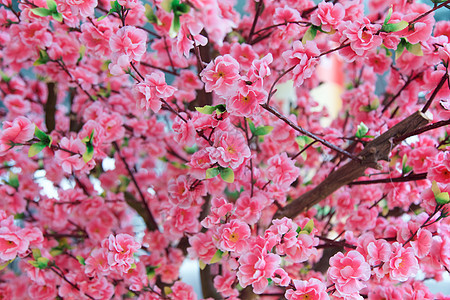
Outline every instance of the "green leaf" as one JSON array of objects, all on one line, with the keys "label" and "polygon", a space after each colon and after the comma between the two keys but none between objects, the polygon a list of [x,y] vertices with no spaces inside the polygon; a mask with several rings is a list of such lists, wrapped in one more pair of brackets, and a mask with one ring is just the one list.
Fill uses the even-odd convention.
[{"label": "green leaf", "polygon": [[313,25],[311,26],[310,26],[304,35],[302,39],[302,43],[304,44],[308,41],[314,40],[315,36],[316,37],[319,27]]},{"label": "green leaf", "polygon": [[434,180],[432,181],[432,185],[431,189],[434,195],[436,196],[436,195],[441,193],[439,186],[438,186],[436,181]]},{"label": "green leaf", "polygon": [[177,36],[181,26],[180,19],[180,15],[175,13],[173,18],[172,21],[171,26],[169,31],[169,35],[171,38],[175,38]]},{"label": "green leaf", "polygon": [[0,271],[6,268],[14,259],[7,261],[0,264]]},{"label": "green leaf", "polygon": [[309,234],[311,234],[314,228],[314,223],[313,219],[310,219],[303,229],[300,231],[304,231],[308,233]]},{"label": "green leaf", "polygon": [[122,7],[118,2],[117,0],[116,1],[112,1],[110,2],[111,6],[111,8],[109,12],[110,13],[120,13],[122,8]]},{"label": "green leaf", "polygon": [[407,156],[405,153],[402,158],[402,174],[404,175],[409,173],[412,169],[412,167],[411,167],[406,164],[407,162]]},{"label": "green leaf", "polygon": [[146,16],[148,21],[153,24],[157,24],[159,26],[163,25],[162,24],[162,23],[155,14],[153,9],[148,3],[144,5],[145,9],[145,16]]},{"label": "green leaf", "polygon": [[36,15],[42,17],[44,17],[52,15],[52,11],[48,9],[39,7],[37,8],[35,8],[31,9],[31,12]]},{"label": "green leaf", "polygon": [[215,168],[210,168],[206,170],[206,174],[205,178],[208,179],[216,177],[220,172],[219,173],[219,168],[217,167]]},{"label": "green leaf", "polygon": [[32,250],[33,258],[36,260],[41,257],[42,257],[40,249],[36,248],[33,248]]},{"label": "green leaf", "polygon": [[195,109],[199,112],[203,114],[212,114],[216,109],[216,107],[214,106],[205,105],[204,107],[195,107]]},{"label": "green leaf", "polygon": [[48,135],[44,132],[41,130],[36,126],[35,129],[35,136],[40,140],[43,145],[50,147],[52,143],[52,137]]},{"label": "green leaf", "polygon": [[226,112],[226,106],[223,104],[218,104],[220,105],[216,105],[215,108],[216,114],[220,115],[221,114],[225,112]]},{"label": "green leaf", "polygon": [[307,136],[299,136],[295,138],[295,140],[299,146],[300,149],[304,148],[307,144],[309,144],[314,140]]},{"label": "green leaf", "polygon": [[402,30],[408,27],[409,25],[409,23],[405,21],[400,21],[400,22],[392,24],[383,24],[382,29],[382,31],[387,32],[397,32]]},{"label": "green leaf", "polygon": [[402,38],[400,43],[398,45],[396,50],[395,51],[395,55],[396,59],[400,57],[406,47],[407,41],[403,38]]},{"label": "green leaf", "polygon": [[232,169],[230,168],[221,168],[220,171],[221,178],[226,182],[231,183],[235,182],[234,181],[234,173]]},{"label": "green leaf", "polygon": [[100,21],[106,18],[109,14],[105,15],[104,15],[98,18],[97,21]]},{"label": "green leaf", "polygon": [[48,258],[44,257],[43,258],[42,256],[37,259],[38,266],[36,266],[40,269],[44,269],[47,268],[49,260]]},{"label": "green leaf", "polygon": [[57,12],[57,5],[55,1],[53,0],[46,0],[47,5],[48,9],[52,12]]},{"label": "green leaf", "polygon": [[1,70],[0,71],[0,76],[2,80],[3,81],[7,83],[10,82],[11,78],[12,77],[10,77],[5,73]]},{"label": "green leaf", "polygon": [[161,9],[162,7],[165,11],[170,12],[171,12],[172,8],[172,2],[174,1],[170,0],[164,0],[160,3]]},{"label": "green leaf", "polygon": [[261,136],[269,134],[273,129],[273,127],[271,126],[260,126],[255,130],[254,135],[259,136]]},{"label": "green leaf", "polygon": [[86,145],[86,150],[83,155],[82,157],[84,162],[87,163],[93,158],[94,152],[94,148],[92,144],[88,142]]},{"label": "green leaf", "polygon": [[220,261],[222,257],[224,252],[222,252],[222,251],[218,249],[212,258],[209,263],[212,264],[216,263]]},{"label": "green leaf", "polygon": [[59,22],[62,22],[63,20],[63,15],[60,13],[59,13],[55,12],[57,13],[52,13],[52,15],[53,19]]},{"label": "green leaf", "polygon": [[201,260],[199,260],[199,266],[201,270],[204,270],[206,266],[206,263]]},{"label": "green leaf", "polygon": [[18,176],[19,175],[12,173],[9,174],[9,179],[7,184],[17,189],[19,187],[19,183]]},{"label": "green leaf", "polygon": [[384,21],[383,25],[387,25],[390,19],[393,12],[393,8],[392,5],[391,5],[388,11],[388,13]]},{"label": "green leaf", "polygon": [[406,45],[406,49],[409,50],[407,51],[417,56],[423,56],[423,52],[420,43],[414,44],[412,44],[408,42]]},{"label": "green leaf", "polygon": [[247,119],[251,133],[254,134],[254,133],[256,129],[256,128],[252,120],[248,119]]},{"label": "green leaf", "polygon": [[83,265],[87,265],[85,264],[85,260],[81,255],[77,255],[76,257],[80,264]]},{"label": "green leaf", "polygon": [[46,146],[46,145],[41,142],[37,142],[37,143],[31,145],[28,152],[28,157],[32,157],[36,155],[42,151]]},{"label": "green leaf", "polygon": [[44,64],[46,64],[50,59],[46,51],[41,49],[39,51],[39,57],[33,64],[34,66],[38,66]]},{"label": "green leaf", "polygon": [[362,122],[358,125],[356,135],[354,135],[358,138],[361,138],[365,137],[366,134],[369,130],[367,126]]},{"label": "green leaf", "polygon": [[448,192],[443,192],[436,195],[435,194],[435,199],[438,204],[442,205],[450,203],[450,199],[449,194]]}]

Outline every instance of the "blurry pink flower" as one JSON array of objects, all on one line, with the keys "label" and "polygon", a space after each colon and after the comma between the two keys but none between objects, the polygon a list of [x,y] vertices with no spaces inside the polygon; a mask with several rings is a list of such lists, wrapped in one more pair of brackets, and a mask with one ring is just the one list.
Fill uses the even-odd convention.
[{"label": "blurry pink flower", "polygon": [[272,279],[277,285],[282,286],[288,286],[291,280],[288,273],[283,269],[281,268],[277,268],[272,275]]},{"label": "blurry pink flower", "polygon": [[12,122],[8,121],[4,121],[2,130],[0,133],[0,156],[4,152],[10,149],[14,143],[22,144],[32,139],[34,135],[35,126],[27,117],[20,116],[13,120]]},{"label": "blurry pink flower", "polygon": [[73,15],[79,15],[83,17],[89,17],[94,15],[94,10],[98,3],[97,0],[66,0],[67,5],[70,7]]},{"label": "blurry pink flower", "polygon": [[198,258],[204,262],[209,263],[213,257],[217,250],[217,249],[214,245],[212,238],[212,231],[210,230],[205,233],[201,233],[201,232],[189,237],[189,244],[192,246],[188,250],[189,256],[192,258]]},{"label": "blurry pink flower", "polygon": [[315,42],[311,41],[307,41],[305,45],[299,41],[294,41],[292,50],[285,51],[282,55],[288,66],[289,67],[294,67],[292,74],[295,86],[300,86],[303,84],[304,80],[311,77],[319,60],[317,57],[320,53]]},{"label": "blurry pink flower", "polygon": [[217,57],[214,61],[209,63],[207,67],[200,73],[202,81],[205,83],[205,91],[208,92],[214,91],[219,95],[226,95],[230,93],[234,88],[232,87],[237,84],[239,77],[239,64],[231,55],[227,54],[226,55]]},{"label": "blurry pink flower", "polygon": [[156,71],[151,74],[145,76],[145,81],[138,84],[134,86],[134,91],[138,98],[138,106],[141,108],[152,109],[155,113],[159,112],[161,107],[161,103],[160,98],[166,99],[171,96],[177,89],[173,87],[168,85],[165,80],[165,75],[160,71]]},{"label": "blurry pink flower", "polygon": [[362,21],[358,21],[342,23],[340,27],[343,33],[343,37],[340,39],[349,39],[351,48],[358,56],[362,56],[365,52],[381,45],[383,39],[376,33],[381,29],[381,25],[377,24],[372,24],[368,18],[364,18]]},{"label": "blurry pink flower", "polygon": [[227,111],[236,116],[253,117],[259,115],[260,110],[260,106],[259,104],[264,102],[266,95],[257,89],[250,86],[245,85],[241,87],[233,97],[227,97],[226,105]]},{"label": "blurry pink flower", "polygon": [[345,14],[345,8],[339,3],[334,4],[330,2],[326,3],[327,2],[322,2],[318,4],[318,8],[311,16],[311,23],[316,26],[321,26],[321,29],[329,33],[332,29],[338,28],[337,27],[344,18]]},{"label": "blurry pink flower", "polygon": [[247,240],[250,236],[250,230],[249,226],[245,223],[241,221],[237,220],[233,220],[219,227],[216,234],[218,241],[219,248],[223,251],[234,251],[240,253],[245,250],[248,244]]},{"label": "blurry pink flower", "polygon": [[110,272],[110,268],[108,264],[108,259],[107,257],[108,253],[108,249],[104,248],[98,248],[96,249],[95,249],[91,252],[89,257],[85,260],[85,273],[89,276],[93,276],[94,274],[101,275],[108,275]]},{"label": "blurry pink flower", "polygon": [[210,214],[203,220],[202,219],[201,225],[206,228],[210,228],[219,223],[221,218],[225,216],[227,213],[231,212],[233,208],[233,204],[229,203],[222,197],[215,197],[211,202]]},{"label": "blurry pink flower", "polygon": [[82,157],[82,156],[86,150],[85,144],[79,139],[75,139],[71,137],[70,140],[65,137],[60,142],[61,149],[62,148],[78,154],[73,154],[66,151],[60,150],[55,151],[55,160],[62,168],[65,172],[70,174],[73,171],[77,171],[82,169],[86,165]]},{"label": "blurry pink flower", "polygon": [[134,261],[133,254],[142,246],[137,242],[135,241],[133,237],[127,234],[118,234],[115,236],[111,234],[108,239],[105,239],[102,243],[102,247],[108,249],[109,251],[107,255],[108,264],[112,270],[117,270],[120,272],[127,273]]},{"label": "blurry pink flower", "polygon": [[416,275],[419,269],[418,261],[414,254],[413,248],[404,248],[399,242],[394,242],[392,245],[392,250],[393,252],[389,262],[383,265],[384,270],[389,273],[391,279],[401,281],[405,281],[412,277]]},{"label": "blurry pink flower", "polygon": [[303,262],[308,260],[312,255],[317,256],[319,251],[315,247],[319,242],[318,238],[315,238],[311,235],[302,233],[297,236],[296,243],[291,247],[286,247],[285,252],[289,261],[296,262]]},{"label": "blurry pink flower", "polygon": [[[433,14],[429,14],[417,20],[419,21],[414,22],[413,26],[409,26],[401,31],[395,33],[401,36],[406,37],[409,43],[414,44],[427,41],[431,35],[435,21]],[[423,13],[412,13],[403,17],[403,21],[410,22],[416,19],[416,18]]]},{"label": "blurry pink flower", "polygon": [[433,241],[432,234],[429,230],[422,228],[420,229],[419,229],[415,240],[411,241],[410,243],[414,251],[414,253],[417,257],[421,259],[428,255],[431,249],[432,243]]},{"label": "blurry pink flower", "polygon": [[[195,143],[196,131],[193,123],[191,119],[189,119],[186,113],[182,112],[179,115],[185,119],[183,120],[179,117],[176,117],[173,123],[172,128],[176,134],[174,139],[179,143],[185,146],[191,146]],[[187,120],[187,122],[183,121]]]},{"label": "blurry pink flower", "polygon": [[237,60],[239,64],[242,69],[247,70],[251,67],[253,62],[257,59],[258,59],[258,55],[250,45],[243,43],[244,44],[237,43],[233,43],[230,48],[230,54]]},{"label": "blurry pink flower", "polygon": [[243,162],[245,158],[249,158],[251,154],[250,150],[245,139],[242,134],[236,131],[231,132],[222,132],[221,134],[216,136],[214,146],[216,147],[210,147],[206,148],[210,155],[211,160],[218,163],[221,167],[229,167],[235,169],[239,167]]},{"label": "blurry pink flower", "polygon": [[433,180],[439,183],[445,184],[449,182],[450,182],[450,152],[446,151],[448,152],[441,152],[436,156],[428,170],[427,179],[433,181]]},{"label": "blurry pink flower", "polygon": [[14,94],[11,94],[4,97],[3,102],[7,109],[8,109],[11,116],[16,116],[25,115],[30,112],[30,105],[29,101],[25,100],[22,96]]},{"label": "blurry pink flower", "polygon": [[295,166],[295,162],[292,159],[288,158],[286,153],[285,153],[275,155],[268,160],[267,177],[270,180],[276,185],[278,185],[283,188],[288,188],[300,175],[300,169]]},{"label": "blurry pink flower", "polygon": [[330,281],[334,283],[336,288],[342,296],[351,295],[360,291],[365,285],[360,281],[367,281],[370,277],[371,270],[369,264],[365,262],[364,257],[359,252],[352,250],[345,254],[340,252],[330,258],[330,267],[327,274]]},{"label": "blurry pink flower", "polygon": [[222,296],[227,297],[233,296],[236,297],[240,294],[239,293],[237,289],[233,288],[233,284],[236,279],[236,275],[234,273],[230,272],[225,272],[223,275],[219,275],[214,278],[214,286],[218,292],[222,294]]},{"label": "blurry pink flower", "polygon": [[114,55],[118,57],[122,55],[126,55],[129,61],[140,61],[146,50],[146,43],[147,35],[144,30],[139,29],[133,26],[125,26],[120,28],[116,33],[112,35],[110,39],[109,44]]},{"label": "blurry pink flower", "polygon": [[391,253],[391,247],[389,243],[385,240],[384,239],[380,239],[369,243],[367,246],[367,260],[369,264],[374,266],[380,264],[380,263],[388,261],[389,258]]},{"label": "blurry pink flower", "polygon": [[306,281],[298,280],[293,280],[295,288],[295,290],[291,289],[288,289],[285,294],[287,300],[313,299],[316,300],[325,300],[330,299],[326,291],[326,286],[323,282],[318,279],[314,278],[310,278],[310,279]]},{"label": "blurry pink flower", "polygon": [[27,250],[29,246],[29,242],[23,238],[15,232],[11,231],[11,229],[3,226],[0,230],[0,260],[5,261],[11,260],[15,258],[19,254],[23,253]]},{"label": "blurry pink flower", "polygon": [[196,294],[194,292],[193,287],[183,282],[179,281],[177,281],[171,288],[172,292],[168,295],[170,299],[177,300],[182,300],[180,299],[187,300],[197,300]]},{"label": "blurry pink flower", "polygon": [[272,245],[268,245],[266,241],[259,237],[259,239],[248,252],[247,252],[239,258],[239,262],[240,266],[237,275],[241,286],[245,287],[251,284],[253,287],[253,291],[257,294],[262,294],[268,285],[268,281],[267,278],[271,278],[274,272],[279,266],[281,259],[278,255],[272,253],[268,253],[268,249],[270,251]]},{"label": "blurry pink flower", "polygon": [[125,128],[121,125],[123,125],[123,116],[116,112],[109,114],[105,113],[100,116],[97,121],[104,129],[103,143],[109,143],[122,139],[125,132]]},{"label": "blurry pink flower", "polygon": [[236,202],[235,207],[235,215],[250,225],[254,224],[260,219],[262,210],[265,206],[268,200],[264,193],[257,193],[252,197],[250,196],[250,192],[244,191],[240,196]]}]

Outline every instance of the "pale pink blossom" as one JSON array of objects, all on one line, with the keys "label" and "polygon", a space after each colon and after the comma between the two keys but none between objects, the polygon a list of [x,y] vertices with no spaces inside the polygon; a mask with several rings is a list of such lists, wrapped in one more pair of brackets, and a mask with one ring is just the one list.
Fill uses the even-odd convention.
[{"label": "pale pink blossom", "polygon": [[292,50],[285,51],[282,55],[284,59],[289,67],[293,67],[292,73],[295,86],[300,86],[303,84],[304,80],[311,77],[319,60],[317,57],[320,53],[315,42],[311,41],[307,41],[304,45],[301,41],[294,41]]},{"label": "pale pink blossom", "polygon": [[66,0],[66,4],[70,7],[73,15],[79,15],[83,17],[90,17],[94,15],[94,10],[95,8],[98,4],[97,0]]},{"label": "pale pink blossom", "polygon": [[271,278],[274,272],[279,266],[281,259],[278,255],[266,252],[272,246],[261,238],[259,240],[244,254],[239,259],[240,266],[237,275],[241,286],[245,287],[251,284],[253,287],[253,291],[257,294],[262,294],[268,285],[268,281],[267,278]]},{"label": "pale pink blossom", "polygon": [[288,289],[285,294],[286,299],[289,300],[312,299],[319,300],[325,300],[330,299],[326,291],[326,286],[323,282],[316,278],[311,278],[306,281],[300,280],[293,280],[294,285],[296,289]]},{"label": "pale pink blossom", "polygon": [[82,156],[86,150],[85,144],[79,139],[75,139],[71,136],[68,140],[65,136],[60,143],[61,148],[68,150],[69,152],[61,150],[57,150],[55,153],[55,161],[62,167],[63,171],[70,174],[73,171],[77,171],[82,169],[86,164],[83,159]]},{"label": "pale pink blossom", "polygon": [[27,117],[20,116],[13,120],[12,122],[8,121],[4,121],[2,130],[0,133],[0,155],[8,150],[14,146],[14,144],[21,144],[26,142],[32,139],[34,135],[35,126]]},{"label": "pale pink blossom", "polygon": [[372,24],[368,18],[363,18],[363,21],[347,22],[341,24],[339,29],[343,31],[343,39],[348,38],[350,42],[350,46],[352,50],[357,54],[355,55],[361,56],[368,51],[372,49],[381,45],[383,39],[376,33],[381,29],[381,25],[377,24]]},{"label": "pale pink blossom", "polygon": [[174,94],[177,89],[167,84],[165,80],[165,75],[160,71],[156,71],[148,75],[145,76],[145,81],[138,84],[134,86],[134,92],[137,97],[138,105],[141,108],[151,109],[156,113],[160,111],[161,105],[161,99],[166,99]]},{"label": "pale pink blossom", "polygon": [[226,95],[230,93],[234,88],[237,82],[240,77],[239,72],[239,64],[231,55],[227,54],[226,55],[217,57],[214,61],[209,63],[205,69],[200,73],[202,81],[205,83],[205,89],[207,93],[213,91],[220,95]]},{"label": "pale pink blossom", "polygon": [[222,296],[227,297],[234,296],[232,297],[237,297],[239,294],[238,290],[234,288],[232,288],[235,280],[236,280],[236,276],[234,273],[230,272],[224,272],[224,274],[223,275],[219,275],[214,278],[214,286],[218,292],[222,294]]},{"label": "pale pink blossom", "polygon": [[227,97],[226,105],[228,113],[238,116],[250,117],[254,117],[260,114],[260,105],[266,100],[266,95],[257,89],[247,85],[242,85],[238,90],[236,94],[232,97]]},{"label": "pale pink blossom", "polygon": [[414,251],[412,247],[404,248],[400,243],[396,242],[392,244],[392,254],[389,262],[383,265],[384,270],[389,273],[390,277],[394,280],[405,281],[412,277],[416,275],[419,269],[418,261],[414,254]]},{"label": "pale pink blossom", "polygon": [[242,134],[236,131],[231,132],[223,132],[215,138],[214,147],[210,147],[206,148],[210,155],[211,161],[216,162],[223,167],[229,167],[236,170],[239,166],[243,163],[245,159],[250,157],[251,153],[246,141]]},{"label": "pale pink blossom", "polygon": [[275,155],[268,160],[267,177],[270,180],[275,184],[283,188],[288,188],[300,175],[300,169],[295,166],[295,162],[292,159],[288,158],[286,153],[285,153]]},{"label": "pale pink blossom", "polygon": [[212,232],[213,231],[209,230],[205,233],[198,233],[190,237],[189,238],[189,243],[191,247],[188,248],[188,253],[191,258],[198,258],[204,262],[209,263],[218,249],[215,247],[213,241]]},{"label": "pale pink blossom", "polygon": [[10,229],[11,228],[3,227],[0,230],[0,260],[6,261],[14,259],[18,254],[22,254],[27,250],[29,246],[29,242],[21,236],[19,232],[15,232]]},{"label": "pale pink blossom", "polygon": [[337,290],[342,296],[349,296],[358,292],[366,286],[362,281],[367,281],[370,277],[370,266],[359,252],[352,250],[344,254],[340,252],[330,258],[330,267],[327,274],[330,281],[334,283]]},{"label": "pale pink blossom", "polygon": [[105,239],[102,243],[102,248],[108,249],[107,258],[108,264],[111,270],[116,270],[122,273],[127,273],[134,261],[133,254],[142,246],[137,242],[135,241],[133,237],[127,234],[118,234],[115,236],[111,234],[108,239]]},{"label": "pale pink blossom", "polygon": [[249,226],[245,223],[239,220],[231,220],[230,222],[223,225],[219,227],[216,234],[216,238],[218,239],[218,248],[224,251],[234,251],[238,253],[241,253],[247,248],[248,244],[247,240],[250,236],[250,230]]},{"label": "pale pink blossom", "polygon": [[117,57],[124,55],[128,58],[129,61],[140,61],[146,50],[146,43],[147,35],[144,30],[137,28],[133,26],[124,26],[111,36],[109,43],[111,49],[114,55]]},{"label": "pale pink blossom", "polygon": [[345,14],[345,8],[339,3],[334,4],[330,2],[322,2],[318,4],[318,8],[311,16],[311,23],[317,26],[321,26],[321,29],[327,32],[329,32],[333,29],[337,28],[344,18]]}]

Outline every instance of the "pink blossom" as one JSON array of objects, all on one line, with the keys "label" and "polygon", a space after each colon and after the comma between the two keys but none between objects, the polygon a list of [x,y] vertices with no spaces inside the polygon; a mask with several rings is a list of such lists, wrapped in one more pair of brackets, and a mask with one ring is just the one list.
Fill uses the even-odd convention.
[{"label": "pink blossom", "polygon": [[244,159],[249,158],[251,153],[246,141],[242,134],[236,131],[232,132],[223,132],[215,138],[214,147],[210,147],[206,148],[210,155],[211,161],[216,162],[223,167],[229,167],[235,169],[239,167],[244,161]]},{"label": "pink blossom", "polygon": [[233,296],[236,297],[239,295],[239,291],[232,287],[236,279],[236,275],[234,273],[230,272],[226,272],[222,275],[219,275],[214,278],[214,286],[218,292],[222,294],[222,296],[227,297]]},{"label": "pink blossom", "polygon": [[285,51],[282,55],[288,66],[294,67],[292,74],[295,86],[300,86],[303,84],[304,80],[311,77],[316,66],[318,62],[318,58],[317,57],[320,53],[315,42],[311,41],[307,41],[305,45],[299,41],[295,41],[293,44],[293,49]]},{"label": "pink blossom", "polygon": [[122,116],[118,112],[114,112],[110,114],[102,114],[97,120],[99,124],[103,127],[104,131],[103,142],[108,143],[122,139],[124,135],[125,131],[123,124]]},{"label": "pink blossom", "polygon": [[[414,44],[428,40],[432,32],[435,21],[432,14],[429,14],[417,20],[419,21],[414,22],[413,26],[409,26],[400,31],[396,33],[401,36],[406,37],[409,43]],[[422,13],[412,13],[404,16],[403,20],[409,23]]]},{"label": "pink blossom", "polygon": [[110,268],[108,264],[108,249],[104,248],[97,248],[99,249],[94,249],[90,254],[90,255],[85,261],[85,273],[90,276],[92,276],[95,274],[104,275],[108,275],[110,272]]},{"label": "pink blossom", "polygon": [[227,97],[226,107],[228,112],[237,116],[254,117],[260,113],[260,106],[259,104],[263,103],[266,98],[266,95],[257,89],[250,86],[245,85],[241,87],[233,97]]},{"label": "pink blossom", "polygon": [[359,252],[352,250],[344,254],[340,252],[330,258],[330,267],[327,274],[330,281],[334,283],[337,290],[341,295],[348,296],[359,292],[365,285],[360,281],[367,281],[370,277],[370,267],[368,263],[366,263],[364,257]]},{"label": "pink blossom", "polygon": [[18,254],[22,254],[27,250],[29,246],[29,242],[21,237],[19,233],[11,231],[11,229],[3,226],[0,230],[0,260],[6,261],[14,259]]},{"label": "pink blossom", "polygon": [[439,183],[445,184],[449,182],[450,182],[450,152],[446,151],[448,152],[440,152],[435,158],[432,162],[430,167],[428,170],[427,178],[432,181],[434,180],[435,181]]},{"label": "pink blossom", "polygon": [[79,15],[83,17],[89,17],[94,15],[94,10],[95,8],[98,4],[97,0],[66,0],[67,5],[71,8],[72,13],[75,15]]},{"label": "pink blossom", "polygon": [[417,273],[419,269],[418,261],[414,254],[413,248],[404,248],[400,243],[396,242],[392,244],[392,250],[393,252],[389,261],[389,262],[383,265],[384,270],[389,273],[390,276],[393,280],[404,281],[408,280],[410,277],[414,277]]},{"label": "pink blossom", "polygon": [[289,261],[296,262],[303,262],[308,260],[312,255],[317,256],[318,252],[315,246],[317,246],[319,242],[318,238],[313,238],[315,236],[303,233],[299,233],[295,244],[291,247],[286,247],[285,252]]},{"label": "pink blossom", "polygon": [[77,171],[82,169],[86,164],[83,159],[82,156],[86,150],[85,144],[79,139],[75,139],[71,137],[68,140],[65,136],[60,143],[61,148],[68,150],[69,152],[61,150],[57,150],[55,153],[55,161],[60,164],[62,168],[65,172],[70,174],[73,171]]},{"label": "pink blossom", "polygon": [[367,246],[367,260],[369,264],[374,266],[380,264],[380,263],[388,261],[389,258],[391,253],[391,247],[389,243],[385,240],[384,239],[380,239],[369,243]]},{"label": "pink blossom", "polygon": [[180,299],[187,300],[197,300],[197,298],[194,292],[193,287],[183,282],[179,281],[177,281],[171,288],[172,293],[169,294],[169,298],[172,299],[176,300]]},{"label": "pink blossom", "polygon": [[265,198],[264,194],[256,195],[253,197],[250,196],[250,192],[243,192],[238,199],[235,204],[236,208],[235,213],[240,219],[246,222],[250,225],[255,224],[260,218],[261,212],[265,205],[265,202],[269,199],[263,199]]},{"label": "pink blossom", "polygon": [[213,91],[220,95],[228,95],[236,84],[239,78],[239,64],[231,55],[227,54],[226,55],[217,57],[214,61],[209,63],[205,69],[200,73],[202,81],[205,83],[205,89],[207,93]]},{"label": "pink blossom", "polygon": [[6,107],[9,111],[12,116],[16,116],[25,115],[30,112],[30,105],[29,101],[25,100],[22,96],[13,94],[12,95],[8,95],[4,97],[3,102]]},{"label": "pink blossom", "polygon": [[247,240],[250,236],[250,230],[249,226],[245,223],[241,221],[237,220],[233,220],[219,227],[216,234],[217,235],[219,248],[223,251],[235,251],[238,253],[240,253],[247,248]]},{"label": "pink blossom", "polygon": [[195,142],[196,131],[193,122],[188,117],[186,113],[183,112],[179,115],[184,118],[184,120],[179,117],[175,118],[175,120],[172,126],[172,129],[178,134],[174,137],[177,142],[187,146],[192,146]]},{"label": "pink blossom", "polygon": [[86,48],[99,55],[106,56],[110,55],[111,51],[109,44],[109,41],[113,33],[113,29],[114,23],[112,23],[108,17],[100,21],[93,20],[94,24],[88,23],[82,23],[81,28],[82,34],[81,32],[80,38]]},{"label": "pink blossom", "polygon": [[192,258],[198,258],[204,262],[209,263],[218,249],[214,245],[212,235],[212,231],[209,230],[205,233],[198,233],[190,237],[189,238],[189,244],[192,246],[188,250],[189,256]]},{"label": "pink blossom", "polygon": [[115,236],[111,234],[108,239],[105,239],[102,243],[102,247],[108,249],[109,251],[107,255],[108,264],[112,270],[116,270],[122,273],[127,273],[134,261],[133,254],[142,246],[137,242],[135,242],[134,238],[127,234],[118,234]]},{"label": "pink blossom", "polygon": [[33,138],[35,129],[35,125],[26,117],[20,116],[13,120],[12,122],[8,121],[4,121],[2,130],[0,133],[0,154],[8,150],[13,147],[15,143],[20,144],[27,142]]},{"label": "pink blossom", "polygon": [[151,74],[145,76],[145,81],[137,84],[134,88],[135,93],[138,98],[138,106],[141,108],[151,108],[155,113],[159,112],[161,107],[161,103],[160,99],[166,99],[174,94],[176,88],[168,85],[165,80],[165,75],[160,71],[156,71]]},{"label": "pink blossom", "polygon": [[288,273],[283,269],[281,268],[277,268],[272,275],[272,279],[277,285],[282,286],[288,286],[291,280]]},{"label": "pink blossom", "polygon": [[257,294],[263,293],[268,284],[267,278],[271,278],[273,274],[280,264],[281,259],[279,256],[272,253],[267,253],[267,247],[269,246],[265,241],[261,239],[247,252],[239,258],[239,262],[240,266],[237,275],[241,286],[245,287],[251,284],[253,287],[253,291]]},{"label": "pink blossom", "polygon": [[230,48],[230,54],[237,60],[239,64],[242,69],[247,70],[251,67],[253,62],[258,59],[258,55],[250,45],[244,43],[242,44],[237,43],[233,43]]},{"label": "pink blossom", "polygon": [[321,300],[325,300],[330,299],[326,291],[326,285],[321,281],[315,278],[311,278],[306,281],[300,280],[293,280],[294,285],[296,290],[288,289],[285,294],[286,299],[291,300],[310,299]]},{"label": "pink blossom", "polygon": [[288,188],[300,175],[300,169],[295,166],[295,162],[289,158],[285,152],[280,155],[278,154],[272,157],[268,161],[267,176],[269,180],[270,180],[276,185],[278,185],[283,188]]},{"label": "pink blossom", "polygon": [[416,239],[410,242],[416,256],[421,259],[428,255],[430,251],[432,244],[433,240],[432,238],[432,234],[429,230],[422,228],[420,228],[417,233],[416,238]]},{"label": "pink blossom", "polygon": [[318,4],[318,8],[311,16],[311,23],[317,26],[321,26],[321,29],[327,32],[329,32],[333,29],[337,28],[338,26],[344,18],[345,14],[345,10],[343,6],[339,3],[334,4],[330,2],[322,2]]},{"label": "pink blossom", "polygon": [[340,24],[340,30],[343,30],[343,39],[348,38],[350,42],[350,46],[353,51],[359,56],[361,56],[368,51],[372,49],[381,45],[383,39],[376,33],[381,29],[381,25],[377,24],[372,24],[368,18],[363,18],[363,21],[348,22]]},{"label": "pink blossom", "polygon": [[225,216],[227,213],[231,212],[233,208],[233,204],[229,203],[222,197],[215,197],[211,202],[211,206],[210,213],[203,221],[202,219],[201,225],[206,228],[210,228],[219,223],[221,218]]},{"label": "pink blossom", "polygon": [[109,44],[114,55],[117,57],[124,55],[128,58],[129,61],[140,61],[146,50],[146,43],[147,35],[144,30],[139,29],[133,26],[125,26],[120,28],[116,33],[112,35],[110,39]]}]

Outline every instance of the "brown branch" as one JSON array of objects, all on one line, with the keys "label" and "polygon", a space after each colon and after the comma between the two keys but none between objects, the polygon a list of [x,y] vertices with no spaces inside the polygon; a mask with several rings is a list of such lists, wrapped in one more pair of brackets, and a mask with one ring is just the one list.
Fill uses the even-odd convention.
[{"label": "brown branch", "polygon": [[295,124],[289,119],[285,116],[280,113],[273,107],[269,105],[265,104],[261,104],[261,107],[268,111],[274,115],[294,129],[299,132],[319,142],[325,146],[342,154],[353,160],[357,161],[361,160],[350,153],[321,138],[314,134]]},{"label": "brown branch", "polygon": [[424,180],[428,177],[426,172],[424,173],[412,173],[406,176],[403,176],[391,178],[386,178],[371,180],[366,180],[354,181],[348,184],[349,186],[356,185],[376,184],[383,183],[395,183],[402,182],[415,181]]},{"label": "brown branch", "polygon": [[364,175],[364,171],[368,168],[379,168],[378,160],[387,160],[392,149],[397,144],[393,142],[395,138],[410,133],[427,124],[429,120],[424,114],[418,111],[408,117],[372,141],[362,150],[358,156],[361,160],[352,160],[337,170],[333,172],[323,181],[313,189],[305,193],[298,198],[294,200],[275,214],[274,218],[278,218],[287,217],[292,218],[305,211],[321,201],[341,187],[350,183],[356,179]]},{"label": "brown branch", "polygon": [[49,82],[47,83],[48,95],[47,100],[44,107],[45,113],[45,123],[47,128],[47,132],[49,133],[53,131],[55,127],[55,117],[56,107],[57,97],[55,89],[56,85],[54,82]]},{"label": "brown branch", "polygon": [[[113,142],[113,145],[117,152],[120,159],[121,159],[125,166],[131,179],[135,186],[141,199],[142,204],[144,208],[146,211],[146,218],[144,218],[144,220],[147,226],[150,231],[158,230],[158,226],[152,214],[144,195],[136,180],[134,175],[130,167],[126,161],[125,157],[121,154],[120,149],[117,143],[118,142]],[[143,213],[139,215],[143,216]],[[133,205],[132,207],[136,209]]]}]

